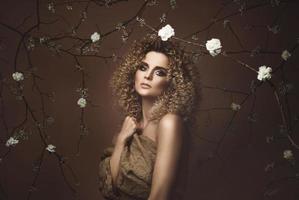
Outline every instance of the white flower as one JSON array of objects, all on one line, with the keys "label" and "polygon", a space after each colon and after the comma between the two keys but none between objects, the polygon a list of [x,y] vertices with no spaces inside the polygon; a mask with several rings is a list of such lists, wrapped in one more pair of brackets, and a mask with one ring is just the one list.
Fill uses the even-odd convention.
[{"label": "white flower", "polygon": [[160,22],[162,23],[166,22],[166,14],[164,12],[160,18]]},{"label": "white flower", "polygon": [[281,55],[282,59],[286,60],[285,61],[292,55],[286,50],[284,50]]},{"label": "white flower", "polygon": [[56,147],[54,145],[50,144],[46,147],[46,150],[53,153],[54,151],[55,153],[55,149]]},{"label": "white flower", "polygon": [[191,39],[194,40],[198,40],[199,39],[196,35],[192,35]]},{"label": "white flower", "polygon": [[20,72],[16,72],[12,74],[13,79],[16,81],[20,81],[24,80],[24,77],[22,73]]},{"label": "white flower", "polygon": [[73,9],[72,5],[66,5],[66,9],[68,10],[72,10]]},{"label": "white flower", "polygon": [[78,105],[82,108],[86,107],[87,102],[85,101],[87,100],[81,97],[77,102]]},{"label": "white flower", "polygon": [[237,104],[233,102],[231,105],[231,109],[235,111],[237,111],[241,109],[241,105]]},{"label": "white flower", "polygon": [[270,73],[272,72],[272,68],[270,67],[268,67],[264,65],[260,67],[259,68],[257,79],[261,81],[266,81],[264,80],[269,79],[271,78],[271,74]]},{"label": "white flower", "polygon": [[220,40],[215,38],[211,38],[213,39],[207,41],[206,44],[206,49],[209,51],[210,55],[215,56],[219,54],[220,52],[221,54],[221,48],[222,48]]},{"label": "white flower", "polygon": [[99,34],[96,32],[94,32],[91,36],[91,38],[92,42],[96,42],[97,41],[100,39],[100,34]]},{"label": "white flower", "polygon": [[18,142],[19,144],[19,140],[16,139],[12,137],[11,137],[7,140],[6,145],[7,147],[11,146],[15,146]]},{"label": "white flower", "polygon": [[269,31],[273,33],[274,34],[276,34],[280,31],[280,27],[277,25],[273,25],[275,26],[271,27],[268,25],[267,27]]},{"label": "white flower", "polygon": [[176,5],[176,0],[170,0],[170,5],[172,9],[175,9]]},{"label": "white flower", "polygon": [[171,37],[175,35],[174,29],[168,24],[167,25],[163,27],[158,31],[158,35],[160,36],[163,41],[166,41]]},{"label": "white flower", "polygon": [[224,20],[223,24],[224,28],[228,28],[227,27],[230,22],[230,20]]},{"label": "white flower", "polygon": [[293,154],[291,150],[284,150],[283,155],[284,158],[288,160],[293,159]]},{"label": "white flower", "polygon": [[140,25],[142,28],[145,24],[145,20],[144,19],[137,16],[136,19],[140,24]]},{"label": "white flower", "polygon": [[45,42],[46,40],[46,38],[44,37],[40,37],[39,40],[41,44]]},{"label": "white flower", "polygon": [[48,5],[48,10],[52,12],[53,13],[55,13],[55,7],[54,2],[50,2]]}]

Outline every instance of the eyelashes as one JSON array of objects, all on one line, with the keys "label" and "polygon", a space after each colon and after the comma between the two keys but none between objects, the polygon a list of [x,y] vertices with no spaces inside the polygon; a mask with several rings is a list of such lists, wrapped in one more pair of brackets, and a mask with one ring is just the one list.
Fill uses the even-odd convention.
[{"label": "eyelashes", "polygon": [[166,76],[166,73],[162,70],[157,70],[156,73],[158,76],[164,76],[162,77]]},{"label": "eyelashes", "polygon": [[142,64],[140,64],[140,66],[139,64],[137,68],[142,71],[145,71],[146,70],[146,66]]},{"label": "eyelashes", "polygon": [[[167,75],[167,74],[164,70],[158,69],[156,69],[154,73],[159,76],[163,77]],[[146,65],[142,64],[138,65],[138,70],[145,71],[146,71],[148,67]]]}]

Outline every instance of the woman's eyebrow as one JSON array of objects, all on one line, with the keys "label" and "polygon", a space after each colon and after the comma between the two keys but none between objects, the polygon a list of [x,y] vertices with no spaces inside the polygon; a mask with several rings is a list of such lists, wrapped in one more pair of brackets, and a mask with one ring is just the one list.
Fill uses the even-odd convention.
[{"label": "woman's eyebrow", "polygon": [[[167,70],[167,68],[159,66],[155,66],[155,68],[166,70]],[[141,62],[147,66],[149,65],[145,62],[143,61],[142,61]]]}]

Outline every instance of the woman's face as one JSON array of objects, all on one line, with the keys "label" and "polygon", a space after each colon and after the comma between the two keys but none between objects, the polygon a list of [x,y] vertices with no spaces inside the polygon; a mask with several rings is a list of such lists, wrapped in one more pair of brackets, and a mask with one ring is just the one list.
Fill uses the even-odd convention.
[{"label": "woman's face", "polygon": [[164,54],[159,52],[151,51],[146,54],[146,55],[139,65],[135,74],[135,89],[138,94],[143,97],[156,97],[162,94],[162,93],[167,86],[168,85],[167,74],[169,61],[167,56]]}]

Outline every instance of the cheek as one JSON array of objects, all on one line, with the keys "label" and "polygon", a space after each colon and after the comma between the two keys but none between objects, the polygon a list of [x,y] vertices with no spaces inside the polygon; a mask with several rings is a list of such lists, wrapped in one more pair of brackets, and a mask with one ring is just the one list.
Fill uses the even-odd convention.
[{"label": "cheek", "polygon": [[139,82],[140,78],[140,72],[136,71],[134,80],[136,81],[134,82]]},{"label": "cheek", "polygon": [[168,81],[166,80],[162,80],[158,82],[156,86],[158,88],[161,90],[165,90],[168,84]]}]

